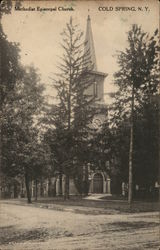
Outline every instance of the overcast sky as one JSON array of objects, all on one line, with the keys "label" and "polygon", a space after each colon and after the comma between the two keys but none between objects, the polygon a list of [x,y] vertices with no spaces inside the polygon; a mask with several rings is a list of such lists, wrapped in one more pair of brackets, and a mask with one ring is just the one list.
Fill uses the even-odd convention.
[{"label": "overcast sky", "polygon": [[[76,2],[68,1],[64,2],[56,1],[43,1],[25,1],[21,6],[36,8],[39,6],[43,8],[52,8],[57,7],[57,11],[47,11],[42,12],[38,11],[15,11],[14,8],[11,14],[4,16],[2,22],[4,30],[10,41],[20,42],[21,52],[21,60],[24,65],[33,63],[36,68],[38,68],[41,75],[42,80],[46,85],[51,83],[49,77],[53,75],[52,73],[56,72],[56,65],[58,61],[58,56],[62,56],[62,51],[60,47],[61,38],[60,34],[71,16],[75,19],[75,22],[79,24],[85,35],[87,16],[89,14],[91,18],[92,29],[95,47],[98,69],[100,71],[109,74],[105,81],[105,93],[113,91],[113,87],[112,83],[113,79],[113,74],[117,69],[116,57],[114,56],[117,50],[124,50],[127,45],[127,36],[126,32],[130,29],[132,24],[137,24],[141,25],[143,30],[152,34],[157,27],[158,29],[158,1],[153,0],[147,1],[87,1]],[[135,7],[135,11],[116,11],[115,7]],[[75,11],[58,11],[58,7],[61,6],[66,8],[72,6]],[[110,11],[99,11],[99,7],[104,6],[110,8]],[[143,11],[138,11],[138,7],[143,7]],[[146,6],[149,9],[145,9]]]}]

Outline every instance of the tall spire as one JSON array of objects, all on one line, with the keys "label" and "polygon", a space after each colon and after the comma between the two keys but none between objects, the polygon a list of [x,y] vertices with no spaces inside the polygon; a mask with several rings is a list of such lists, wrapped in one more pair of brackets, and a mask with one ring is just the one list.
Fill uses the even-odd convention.
[{"label": "tall spire", "polygon": [[88,67],[93,69],[91,70],[97,71],[97,67],[96,58],[94,44],[91,25],[91,20],[89,15],[88,14],[87,25],[86,30],[85,45],[84,53],[86,54],[89,53],[89,61],[90,61],[88,66],[90,66]]}]

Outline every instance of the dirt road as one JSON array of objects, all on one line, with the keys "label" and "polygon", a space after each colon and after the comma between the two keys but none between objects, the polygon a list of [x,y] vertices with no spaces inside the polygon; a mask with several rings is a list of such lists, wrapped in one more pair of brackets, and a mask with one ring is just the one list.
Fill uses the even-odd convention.
[{"label": "dirt road", "polygon": [[68,209],[68,211],[58,211],[33,207],[31,206],[23,206],[11,204],[6,204],[2,202],[0,204],[0,250],[63,250],[110,250],[123,249],[136,250],[147,249],[149,250],[154,249],[158,250],[160,241],[159,230],[159,220],[157,212],[151,213],[123,214],[112,214],[114,215],[107,214],[95,215],[91,214],[77,213]]}]

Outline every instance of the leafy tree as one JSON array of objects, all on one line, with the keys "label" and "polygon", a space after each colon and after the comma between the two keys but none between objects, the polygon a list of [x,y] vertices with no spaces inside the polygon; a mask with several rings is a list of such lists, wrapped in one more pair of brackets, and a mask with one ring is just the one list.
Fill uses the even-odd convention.
[{"label": "leafy tree", "polygon": [[31,197],[30,190],[29,186],[31,178],[35,175],[35,169],[42,164],[37,163],[42,157],[42,153],[39,147],[37,126],[36,125],[38,117],[41,111],[43,100],[42,94],[43,88],[40,82],[38,75],[33,67],[27,67],[23,72],[23,79],[16,82],[14,89],[10,95],[8,95],[7,105],[5,105],[4,113],[3,128],[3,172],[9,176],[15,177],[19,175],[25,178],[26,188],[27,192],[28,202],[31,202]]},{"label": "leafy tree", "polygon": [[[4,109],[7,104],[6,100],[13,90],[15,85],[16,81],[21,78],[21,69],[18,62],[19,56],[19,50],[18,45],[14,43],[8,42],[7,37],[3,31],[2,24],[0,21],[0,171],[0,175],[2,175],[2,142],[3,136],[2,126],[4,114]],[[12,1],[6,0],[8,1],[2,1],[0,5],[0,20],[1,21],[4,14],[9,14],[11,10],[12,5]],[[2,176],[1,177],[0,179],[2,179]]]},{"label": "leafy tree", "polygon": [[[17,176],[26,179],[26,184],[28,200],[30,202],[31,200],[29,186],[30,178],[38,178],[37,173],[42,173],[42,162],[46,161],[46,151],[39,141],[39,133],[36,126],[37,118],[41,109],[41,105],[43,100],[42,95],[43,87],[39,84],[40,80],[35,70],[31,67],[23,69],[19,62],[19,49],[18,44],[8,42],[7,38],[3,31],[1,22],[0,24],[0,174],[4,173],[9,180],[16,180]],[[0,19],[2,19],[3,14],[9,14],[11,10],[13,2],[8,0],[9,1],[2,1],[0,7],[1,8],[0,15]],[[21,1],[15,1],[15,4],[21,5]],[[41,158],[41,165],[39,161]]]},{"label": "leafy tree", "polygon": [[[138,133],[135,129],[136,115],[137,111],[143,114],[143,107],[147,101],[151,107],[151,96],[155,94],[157,90],[158,86],[158,50],[159,50],[157,33],[158,35],[158,31],[157,29],[152,37],[151,37],[146,33],[142,31],[141,27],[136,26],[138,25],[133,25],[131,30],[128,33],[128,48],[126,48],[125,52],[120,52],[118,56],[119,71],[115,75],[115,84],[118,86],[119,90],[116,96],[116,100],[113,106],[113,109],[115,112],[113,121],[118,130],[123,123],[130,126],[130,130],[129,163],[129,194],[128,198],[130,205],[132,200],[132,185],[133,164],[135,155],[134,154],[134,148],[137,148],[134,142],[135,138]],[[151,113],[146,116],[146,118],[149,122]],[[147,131],[151,127],[147,126]]]},{"label": "leafy tree", "polygon": [[1,1],[0,6],[0,20],[4,14],[6,14],[10,13],[12,6],[12,1],[11,0],[7,0],[5,1]]}]

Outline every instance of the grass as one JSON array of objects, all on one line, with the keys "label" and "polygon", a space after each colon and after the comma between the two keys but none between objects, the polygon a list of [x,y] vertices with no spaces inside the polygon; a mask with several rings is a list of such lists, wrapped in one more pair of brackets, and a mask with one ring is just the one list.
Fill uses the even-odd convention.
[{"label": "grass", "polygon": [[131,210],[129,207],[129,205],[126,199],[117,199],[119,198],[115,199],[110,197],[106,197],[105,200],[89,200],[83,199],[77,196],[71,196],[69,200],[64,200],[63,197],[43,198],[42,198],[35,202],[34,200],[34,203],[48,204],[53,204],[65,206],[71,206],[75,207],[76,206],[90,208],[102,208],[106,210],[109,209],[116,210],[120,212],[146,212],[159,211],[159,202],[136,201],[133,201]]},{"label": "grass", "polygon": [[[54,209],[59,210],[63,210],[69,208],[73,208],[74,212],[83,213],[99,214],[99,209],[101,209],[103,214],[106,213],[111,213],[111,210],[116,212],[117,213],[125,213],[148,212],[159,211],[160,209],[160,203],[158,202],[142,201],[133,201],[132,205],[130,210],[127,200],[122,198],[123,197],[106,197],[105,199],[97,200],[91,200],[83,199],[82,197],[78,196],[70,196],[70,200],[64,200],[64,197],[60,197],[56,196],[58,197],[52,197],[40,198],[36,201],[32,198],[32,205],[36,206],[37,207]],[[27,200],[25,198],[8,200],[6,201],[16,203],[23,205],[23,204],[27,204]]]}]

